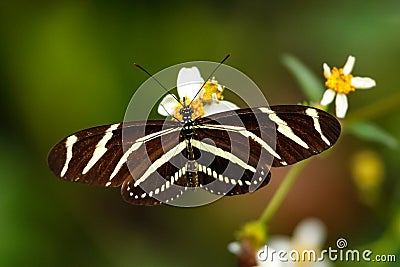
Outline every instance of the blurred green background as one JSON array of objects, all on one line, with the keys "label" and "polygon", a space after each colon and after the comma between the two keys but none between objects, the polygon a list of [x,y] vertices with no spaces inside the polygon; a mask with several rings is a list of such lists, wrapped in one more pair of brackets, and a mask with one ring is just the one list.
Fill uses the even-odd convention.
[{"label": "blurred green background", "polygon": [[[92,126],[121,121],[130,98],[138,86],[148,77],[132,65],[136,61],[153,73],[174,64],[195,60],[219,61],[229,52],[233,54],[227,63],[251,77],[262,89],[270,104],[293,104],[306,100],[294,78],[282,64],[282,54],[292,53],[320,76],[323,90],[322,62],[341,67],[350,53],[357,58],[354,75],[374,77],[378,86],[370,91],[355,92],[349,96],[350,112],[367,108],[377,102],[399,94],[398,69],[400,58],[400,1],[282,1],[275,3],[263,1],[133,1],[124,4],[105,1],[30,1],[18,0],[0,2],[0,115],[1,121],[0,146],[0,266],[189,266],[235,266],[237,260],[226,249],[234,234],[245,222],[256,219],[267,204],[288,169],[273,169],[271,185],[253,194],[223,199],[210,205],[188,209],[165,206],[157,207],[139,207],[126,204],[119,195],[119,189],[107,189],[60,181],[47,169],[46,156],[52,145],[72,132]],[[328,227],[328,245],[333,245],[338,237],[346,237],[351,248],[380,243],[386,253],[399,253],[400,238],[386,244],[385,237],[394,230],[400,236],[400,222],[399,149],[361,140],[345,134],[329,156],[316,158],[304,171],[268,228],[270,234],[289,234],[301,219],[311,216],[319,217]],[[369,201],[362,197],[351,172],[355,154],[366,150],[372,152],[383,167],[383,180],[377,184],[378,197]],[[400,140],[400,122],[399,109],[395,107],[371,116],[370,120]]]}]

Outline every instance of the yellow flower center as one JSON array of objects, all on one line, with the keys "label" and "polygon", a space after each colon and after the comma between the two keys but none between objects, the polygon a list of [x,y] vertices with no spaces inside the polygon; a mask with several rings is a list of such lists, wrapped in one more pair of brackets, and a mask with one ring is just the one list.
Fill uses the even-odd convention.
[{"label": "yellow flower center", "polygon": [[[204,91],[204,93],[202,97],[202,100],[206,102],[211,102],[214,100],[222,100],[223,98],[222,94],[224,89],[223,86],[219,85],[217,81],[213,78],[212,80],[208,80],[203,87]],[[214,98],[213,96],[214,94]]]},{"label": "yellow flower center", "polygon": [[[192,101],[188,98],[185,98],[186,105],[189,105],[190,103],[190,106],[193,110],[192,118],[193,120],[198,117],[202,117],[205,115],[204,108],[202,101],[200,99],[196,99],[191,102]],[[175,121],[176,121],[177,118],[180,121],[184,120],[183,119],[180,113],[181,108],[182,110],[183,104],[183,99],[180,99],[180,104],[177,104],[175,107],[175,113],[172,115],[175,116],[171,119]]]},{"label": "yellow flower center", "polygon": [[352,91],[355,91],[355,87],[353,86],[351,82],[351,78],[354,77],[350,74],[346,75],[343,72],[343,68],[339,68],[339,69],[335,67],[331,70],[331,76],[328,77],[326,82],[325,83],[326,87],[331,89],[337,92],[338,93],[342,93],[347,94]]}]

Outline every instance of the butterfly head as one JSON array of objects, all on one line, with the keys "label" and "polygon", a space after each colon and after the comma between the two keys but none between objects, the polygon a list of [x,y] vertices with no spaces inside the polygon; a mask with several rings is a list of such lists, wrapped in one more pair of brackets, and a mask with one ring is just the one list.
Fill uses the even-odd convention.
[{"label": "butterfly head", "polygon": [[182,122],[180,122],[184,125],[192,121],[192,116],[194,112],[194,111],[191,107],[187,106],[185,97],[183,100],[183,107],[179,110],[180,114],[182,117]]}]

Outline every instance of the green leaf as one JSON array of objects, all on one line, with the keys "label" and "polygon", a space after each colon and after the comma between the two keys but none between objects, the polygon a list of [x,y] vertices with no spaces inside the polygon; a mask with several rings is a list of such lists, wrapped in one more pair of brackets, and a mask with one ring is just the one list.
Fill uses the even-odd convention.
[{"label": "green leaf", "polygon": [[398,144],[397,140],[389,133],[385,131],[378,126],[369,122],[357,121],[351,123],[347,125],[347,128],[348,132],[361,139],[377,142],[385,145],[389,147],[390,148],[396,148]]},{"label": "green leaf", "polygon": [[314,102],[318,102],[322,99],[323,91],[323,82],[305,65],[298,59],[292,55],[288,54],[284,54],[282,57],[282,61],[283,63],[293,75],[296,79],[299,84],[301,89],[305,95],[307,99]]}]

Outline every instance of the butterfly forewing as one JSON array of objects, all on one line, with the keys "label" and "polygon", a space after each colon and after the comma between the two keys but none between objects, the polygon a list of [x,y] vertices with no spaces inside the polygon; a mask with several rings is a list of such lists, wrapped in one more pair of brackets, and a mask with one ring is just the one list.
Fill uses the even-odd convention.
[{"label": "butterfly forewing", "polygon": [[305,106],[286,105],[280,106],[271,106],[271,110],[275,113],[270,114],[269,118],[275,122],[277,127],[276,151],[280,158],[275,157],[272,167],[276,167],[290,165],[320,153],[326,150],[336,143],[341,131],[341,127],[337,119],[328,113],[317,109]]},{"label": "butterfly forewing", "polygon": [[[108,163],[120,157],[122,152],[121,147],[121,127],[118,123],[113,125],[108,125],[91,128],[74,133],[61,141],[52,148],[48,156],[48,164],[53,173],[63,179],[96,185],[105,185],[104,179],[110,171],[106,166]],[[106,137],[108,139],[111,134],[110,142],[104,143],[105,147],[109,153],[106,153],[101,156],[98,163],[93,166],[89,171],[87,167],[94,154],[94,152],[99,143]],[[121,180],[118,184],[116,181],[115,185],[121,185]],[[96,155],[100,156],[99,148]]]},{"label": "butterfly forewing", "polygon": [[[108,186],[118,186],[122,184],[124,180],[132,176],[130,169],[128,167],[127,162],[130,162],[138,176],[146,170],[148,166],[142,166],[146,164],[143,155],[148,155],[146,140],[137,141],[144,137],[165,130],[165,122],[155,120],[146,124],[143,122],[134,122],[95,127],[77,132],[64,139],[53,147],[48,156],[48,164],[53,173],[63,179],[85,183],[93,185]],[[154,159],[164,152],[152,148],[151,154]],[[136,144],[136,150],[132,152],[127,150]],[[149,141],[158,140],[154,138]]]}]

